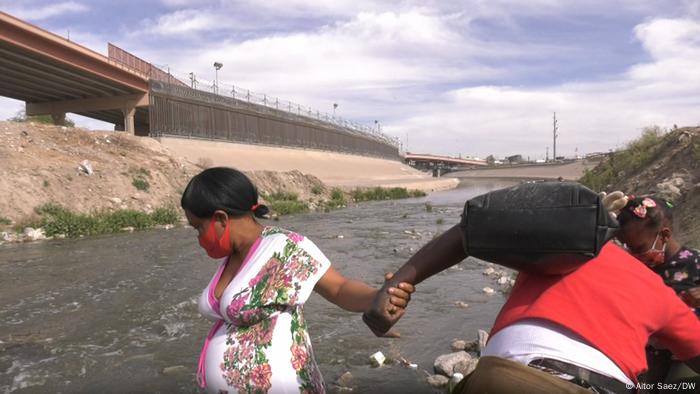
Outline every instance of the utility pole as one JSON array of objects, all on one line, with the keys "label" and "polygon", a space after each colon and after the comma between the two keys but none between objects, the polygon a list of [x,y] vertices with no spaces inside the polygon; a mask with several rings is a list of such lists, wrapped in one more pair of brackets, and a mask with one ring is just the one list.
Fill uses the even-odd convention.
[{"label": "utility pole", "polygon": [[549,162],[549,148],[547,145],[546,150],[546,155],[545,162]]},{"label": "utility pole", "polygon": [[556,112],[554,112],[553,117],[553,159],[555,162],[557,157],[556,152],[556,145],[558,134],[558,129],[556,116]]},{"label": "utility pole", "polygon": [[192,89],[196,89],[197,85],[197,82],[195,74],[192,72],[190,72],[189,75],[191,83],[191,87]]}]

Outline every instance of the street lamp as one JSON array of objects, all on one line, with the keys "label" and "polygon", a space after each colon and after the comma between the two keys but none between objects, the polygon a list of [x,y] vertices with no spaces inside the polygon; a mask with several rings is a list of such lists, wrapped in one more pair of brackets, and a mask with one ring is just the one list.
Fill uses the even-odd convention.
[{"label": "street lamp", "polygon": [[213,67],[214,65],[215,71],[215,93],[219,94],[218,93],[218,70],[222,68],[223,66],[223,64],[219,62],[214,62]]},{"label": "street lamp", "polygon": [[333,117],[335,117],[337,106],[338,108],[338,104],[337,103],[333,103]]}]

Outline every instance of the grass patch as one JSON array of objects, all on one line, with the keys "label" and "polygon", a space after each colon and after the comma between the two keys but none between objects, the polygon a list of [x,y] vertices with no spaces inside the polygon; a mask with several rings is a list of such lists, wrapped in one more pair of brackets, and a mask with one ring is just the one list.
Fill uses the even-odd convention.
[{"label": "grass patch", "polygon": [[444,224],[444,220],[443,218],[439,218],[436,220],[436,224],[439,225],[440,225]]},{"label": "grass patch", "polygon": [[45,188],[49,187],[50,184],[48,180],[43,180],[43,187]]},{"label": "grass patch", "polygon": [[62,234],[70,238],[106,234],[119,232],[128,226],[138,230],[151,228],[156,225],[175,224],[179,219],[178,212],[172,207],[159,208],[149,214],[144,212],[129,209],[113,211],[99,211],[89,214],[81,214],[70,211],[56,204],[46,204],[34,209],[40,218],[29,226],[36,228],[43,228],[48,236],[54,236]]},{"label": "grass patch", "polygon": [[314,185],[311,189],[312,194],[316,195],[320,195],[323,191],[322,187],[317,185]]},{"label": "grass patch", "polygon": [[12,223],[12,222],[9,218],[2,216],[0,216],[0,225],[11,225]]},{"label": "grass patch", "polygon": [[137,169],[129,169],[132,177],[132,184],[137,190],[141,191],[148,192],[150,188],[150,184],[148,180],[151,176],[150,171],[145,168],[141,167]]},{"label": "grass patch", "polygon": [[297,193],[283,192],[278,192],[268,195],[264,195],[263,198],[268,201],[268,205],[271,210],[279,215],[287,215],[308,212],[309,208],[307,204],[299,200]]},{"label": "grass patch", "polygon": [[433,206],[430,202],[426,202],[425,204],[425,208],[426,212],[432,212],[433,210]]},{"label": "grass patch", "polygon": [[408,190],[404,188],[397,187],[393,188],[388,188],[374,187],[376,188],[364,189],[355,189],[350,193],[354,201],[359,202],[367,201],[388,200],[412,198],[425,196],[427,194],[418,190]]},{"label": "grass patch", "polygon": [[341,189],[337,188],[333,188],[330,195],[330,199],[324,203],[324,210],[327,212],[334,209],[338,209],[343,207],[347,205],[347,202],[345,198],[345,195]]},{"label": "grass patch", "polygon": [[585,172],[579,182],[593,190],[600,191],[639,171],[653,161],[667,141],[667,137],[659,127],[646,127],[639,138],[629,143],[624,150],[612,153],[607,160],[603,162],[593,169]]}]

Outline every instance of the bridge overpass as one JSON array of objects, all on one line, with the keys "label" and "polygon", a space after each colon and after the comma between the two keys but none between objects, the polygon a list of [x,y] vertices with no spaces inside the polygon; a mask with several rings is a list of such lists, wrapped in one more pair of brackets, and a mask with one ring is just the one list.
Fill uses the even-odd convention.
[{"label": "bridge overpass", "polygon": [[450,172],[471,168],[487,166],[487,164],[485,160],[466,158],[457,158],[446,156],[427,154],[419,154],[407,152],[403,157],[406,164],[419,169],[433,171],[434,175],[437,176]]},{"label": "bridge overpass", "polygon": [[318,113],[289,103],[288,108],[266,98],[256,103],[249,91],[246,97],[230,97],[191,88],[166,72],[112,44],[108,44],[108,56],[103,55],[0,11],[0,95],[24,101],[27,115],[51,115],[55,123],[63,123],[66,113],[70,112],[115,124],[115,129],[122,130],[141,136],[164,137],[169,136],[306,148],[399,159],[397,141],[373,130],[334,118],[324,118]]}]

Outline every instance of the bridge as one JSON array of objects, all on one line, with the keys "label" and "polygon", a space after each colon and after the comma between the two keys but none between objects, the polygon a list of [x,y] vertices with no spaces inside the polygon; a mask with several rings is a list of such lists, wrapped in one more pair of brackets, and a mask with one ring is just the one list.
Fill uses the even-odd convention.
[{"label": "bridge", "polygon": [[486,166],[487,162],[484,160],[468,158],[458,158],[428,154],[418,154],[407,152],[403,157],[406,164],[419,169],[431,171],[433,172],[434,176],[440,176],[445,173],[478,167]]},{"label": "bridge", "polygon": [[302,106],[245,92],[233,90],[229,96],[218,93],[218,89],[208,92],[186,84],[152,64],[112,44],[108,44],[108,57],[0,11],[0,95],[24,101],[27,115],[50,115],[56,124],[63,124],[66,113],[70,112],[115,124],[115,130],[124,130],[139,136],[191,138],[306,148],[399,159],[398,141],[371,128],[326,115]]}]

